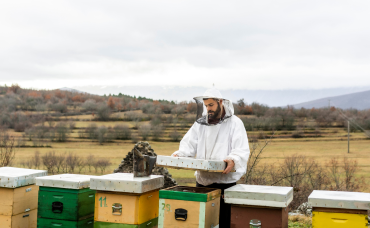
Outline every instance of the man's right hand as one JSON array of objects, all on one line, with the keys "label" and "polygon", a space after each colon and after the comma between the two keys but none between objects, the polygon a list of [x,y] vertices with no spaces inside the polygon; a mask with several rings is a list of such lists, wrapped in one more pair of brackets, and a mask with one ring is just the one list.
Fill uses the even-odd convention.
[{"label": "man's right hand", "polygon": [[176,154],[174,153],[170,156],[176,157],[180,157]]}]

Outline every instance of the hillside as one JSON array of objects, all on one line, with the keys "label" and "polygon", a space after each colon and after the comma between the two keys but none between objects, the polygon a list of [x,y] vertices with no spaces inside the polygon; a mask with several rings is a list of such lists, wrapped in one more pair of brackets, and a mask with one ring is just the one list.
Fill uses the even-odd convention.
[{"label": "hillside", "polygon": [[338,108],[347,109],[357,109],[361,110],[370,109],[370,90],[367,91],[354,93],[339,96],[329,97],[324,98],[306,102],[297,104],[292,106],[298,109],[302,108],[302,107],[307,109],[316,108],[328,107],[329,103],[329,99],[330,101],[330,105]]}]

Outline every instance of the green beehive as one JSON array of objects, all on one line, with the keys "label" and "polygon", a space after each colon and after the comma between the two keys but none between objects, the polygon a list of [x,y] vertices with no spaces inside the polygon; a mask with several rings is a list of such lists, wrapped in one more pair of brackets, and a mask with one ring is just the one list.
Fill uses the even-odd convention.
[{"label": "green beehive", "polygon": [[61,220],[54,219],[38,218],[38,222],[37,227],[40,228],[48,228],[52,227],[65,228],[93,228],[94,226],[94,218],[92,217],[90,218],[79,221],[75,221]]},{"label": "green beehive", "polygon": [[47,224],[51,224],[56,223],[52,226],[65,227],[94,227],[88,224],[91,219],[94,215],[95,191],[89,188],[91,176],[87,175],[67,174],[63,174],[59,175],[49,176],[36,179],[36,183],[39,187],[38,218],[38,227],[51,227]]}]

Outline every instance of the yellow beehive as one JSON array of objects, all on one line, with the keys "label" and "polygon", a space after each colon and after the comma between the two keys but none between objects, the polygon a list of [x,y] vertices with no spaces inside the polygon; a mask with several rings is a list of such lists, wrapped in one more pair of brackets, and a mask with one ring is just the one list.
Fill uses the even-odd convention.
[{"label": "yellow beehive", "polygon": [[364,214],[343,213],[321,212],[317,211],[313,211],[312,224],[313,228],[367,228],[367,222],[368,224],[367,216],[367,212]]},{"label": "yellow beehive", "polygon": [[3,228],[36,228],[37,226],[37,209],[27,212],[16,215],[0,215],[0,227]]},{"label": "yellow beehive", "polygon": [[370,208],[370,193],[335,191],[314,190],[311,194],[308,199],[308,201],[312,207],[312,228],[368,228],[367,212]]},{"label": "yellow beehive", "polygon": [[38,205],[38,193],[39,187],[35,185],[26,186],[17,188],[0,188],[0,194],[1,198],[0,203],[0,215],[10,216],[28,212],[32,210],[37,209]]},{"label": "yellow beehive", "polygon": [[117,223],[137,225],[141,224],[158,217],[159,190],[152,191],[141,194],[132,193],[114,192],[97,191],[95,197],[95,221],[105,222],[112,223]]}]

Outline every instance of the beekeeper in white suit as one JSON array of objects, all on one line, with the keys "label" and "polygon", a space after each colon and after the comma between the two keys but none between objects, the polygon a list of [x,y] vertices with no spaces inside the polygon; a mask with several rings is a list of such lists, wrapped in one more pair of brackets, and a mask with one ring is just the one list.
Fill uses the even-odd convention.
[{"label": "beekeeper in white suit", "polygon": [[[173,153],[172,156],[181,157],[193,157],[198,159],[213,160],[222,160],[227,162],[227,167],[223,173],[219,173],[199,171],[195,173],[197,187],[202,187],[217,188],[222,190],[222,196],[224,189],[234,186],[239,179],[246,173],[247,163],[250,153],[247,135],[246,131],[242,122],[238,117],[234,115],[234,109],[231,101],[223,98],[220,92],[216,88],[206,90],[203,96],[193,98],[197,104],[197,116],[196,121],[183,138],[180,143],[179,150]],[[225,204],[222,197],[220,208],[220,228],[226,228],[230,227],[230,217],[231,209],[230,205]],[[235,168],[236,172],[230,172]]]}]

